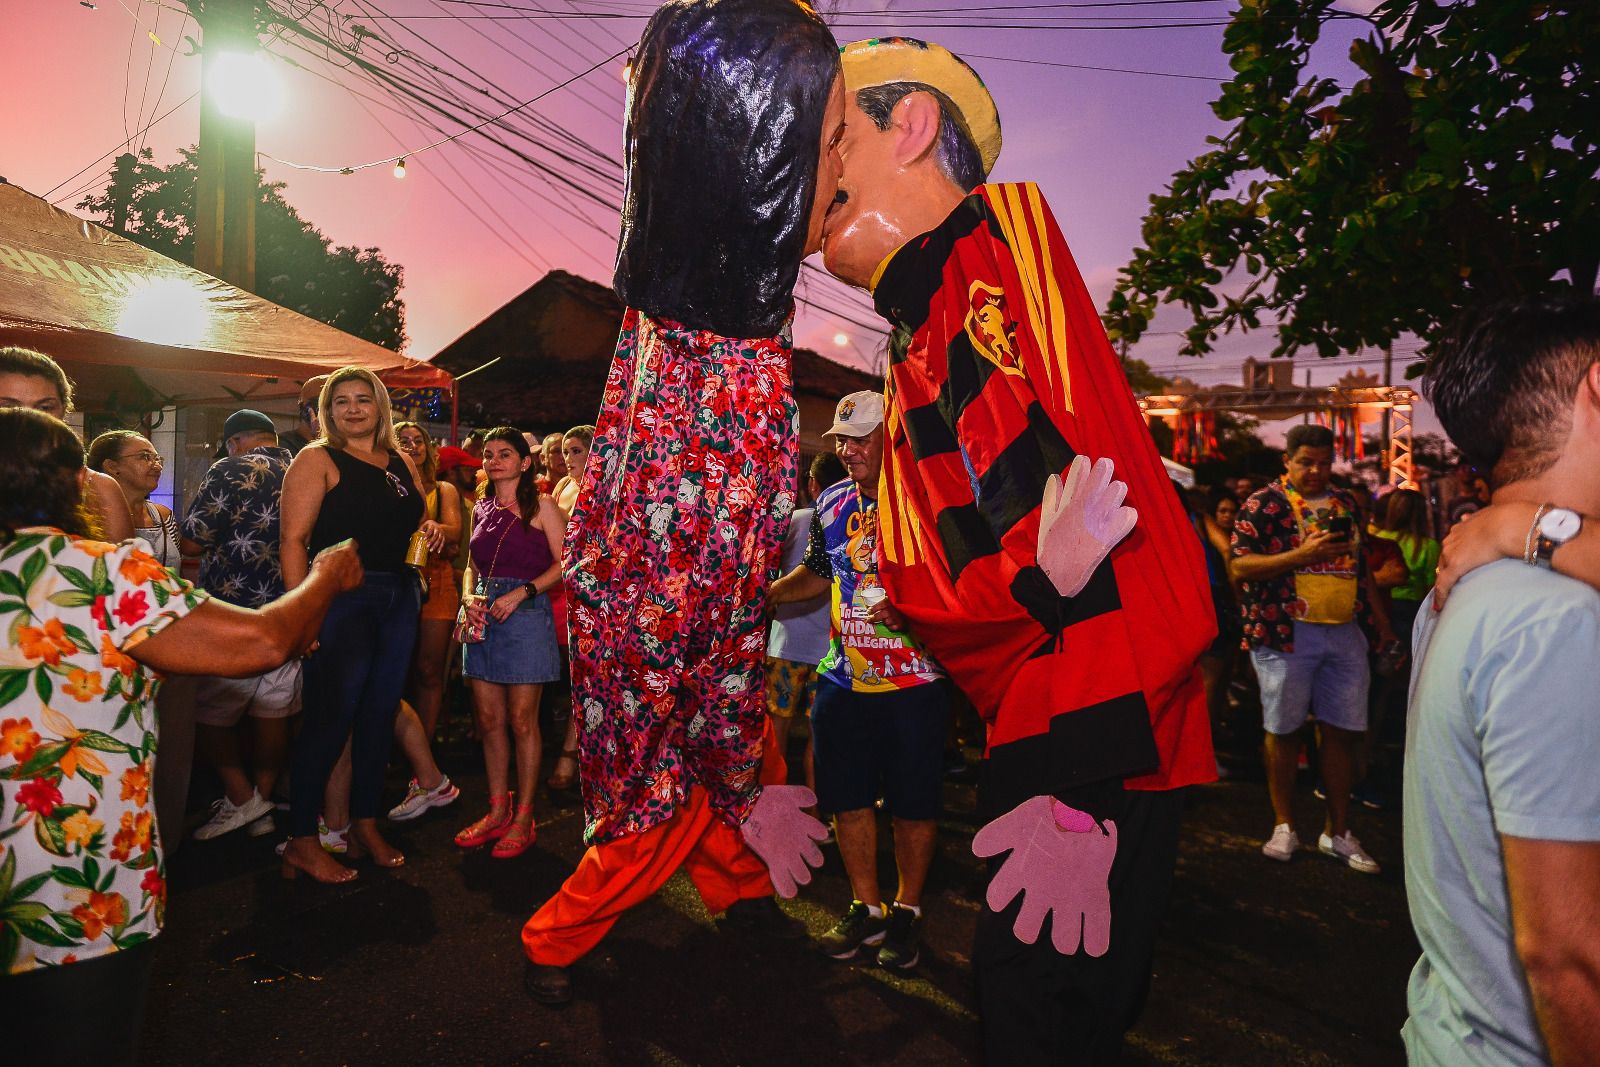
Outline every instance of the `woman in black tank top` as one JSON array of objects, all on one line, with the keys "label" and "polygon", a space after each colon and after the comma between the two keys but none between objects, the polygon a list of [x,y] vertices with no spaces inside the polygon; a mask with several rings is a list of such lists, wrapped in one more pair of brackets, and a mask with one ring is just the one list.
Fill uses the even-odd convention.
[{"label": "woman in black tank top", "polygon": [[320,630],[318,645],[304,665],[304,718],[292,758],[290,810],[291,838],[283,854],[286,878],[302,871],[321,881],[338,882],[354,879],[357,872],[335,861],[318,840],[318,818],[325,789],[348,738],[351,742],[350,855],[369,854],[380,866],[399,867],[405,858],[381,838],[375,821],[382,810],[383,777],[394,734],[394,721],[416,636],[420,599],[419,582],[404,560],[411,535],[421,529],[435,552],[443,548],[444,532],[438,523],[425,518],[417,471],[397,447],[387,391],[374,374],[348,366],[330,375],[318,401],[322,439],[299,452],[286,474],[282,496],[280,556],[286,587],[293,588],[305,577],[312,554],[353,538],[366,573],[362,586],[336,598]]}]

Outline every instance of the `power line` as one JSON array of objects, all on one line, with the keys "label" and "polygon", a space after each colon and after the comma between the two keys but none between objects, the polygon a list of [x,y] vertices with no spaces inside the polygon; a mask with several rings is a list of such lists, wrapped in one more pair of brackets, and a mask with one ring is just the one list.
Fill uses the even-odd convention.
[{"label": "power line", "polygon": [[1189,74],[1103,66],[1013,57],[987,55],[963,51],[959,54],[965,59],[977,59],[1030,65],[1149,76],[1177,79],[1203,81],[1225,84],[1229,79]]},{"label": "power line", "polygon": [[93,167],[118,151],[199,96],[199,91],[197,90],[180,102],[108,151],[103,154],[43,194],[43,199],[49,199],[54,192],[73,181]]},{"label": "power line", "polygon": [[539,93],[508,110],[460,131],[425,145],[383,159],[337,167],[328,167],[304,164],[282,159],[264,152],[258,154],[294,169],[323,173],[349,174],[360,170],[387,165],[421,154],[475,132],[529,106],[623,56],[628,49],[624,49],[594,64],[585,70],[543,92]]}]

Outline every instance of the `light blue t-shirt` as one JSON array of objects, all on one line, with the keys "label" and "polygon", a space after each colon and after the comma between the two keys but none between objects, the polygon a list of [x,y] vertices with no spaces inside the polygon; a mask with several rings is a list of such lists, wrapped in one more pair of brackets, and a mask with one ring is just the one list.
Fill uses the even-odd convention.
[{"label": "light blue t-shirt", "polygon": [[1514,1067],[1548,1062],[1520,962],[1515,951],[1499,835],[1538,840],[1600,842],[1600,592],[1572,579],[1513,560],[1501,560],[1468,574],[1455,588],[1443,612],[1434,614],[1431,592],[1421,607],[1414,638],[1417,659],[1406,745],[1404,800],[1405,879],[1411,917],[1423,953],[1411,975],[1404,1037],[1411,1067]]},{"label": "light blue t-shirt", "polygon": [[[814,667],[822,661],[829,648],[829,599],[826,593],[809,600],[781,605],[774,610],[767,651],[769,657],[801,663]],[[804,508],[793,511],[783,547],[782,574],[788,574],[801,564],[806,552],[814,509]]]}]

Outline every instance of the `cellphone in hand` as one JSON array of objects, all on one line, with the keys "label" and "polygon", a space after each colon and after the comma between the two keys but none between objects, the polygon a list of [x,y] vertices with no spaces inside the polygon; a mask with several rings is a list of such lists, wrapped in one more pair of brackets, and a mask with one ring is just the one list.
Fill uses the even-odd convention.
[{"label": "cellphone in hand", "polygon": [[1352,517],[1348,515],[1340,515],[1329,520],[1328,529],[1332,535],[1341,540],[1349,540],[1354,534],[1354,522]]}]

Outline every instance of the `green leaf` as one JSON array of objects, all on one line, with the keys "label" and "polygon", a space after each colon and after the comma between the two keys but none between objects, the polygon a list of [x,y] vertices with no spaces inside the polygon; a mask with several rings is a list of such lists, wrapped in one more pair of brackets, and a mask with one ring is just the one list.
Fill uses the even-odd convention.
[{"label": "green leaf", "polygon": [[16,901],[0,909],[0,916],[10,919],[31,920],[41,919],[50,914],[50,908],[46,903],[26,900],[26,895],[19,892]]},{"label": "green leaf", "polygon": [[114,591],[114,586],[110,579],[105,556],[100,556],[95,559],[92,570],[90,591],[100,595],[110,596]]},{"label": "green leaf", "polygon": [[53,697],[53,684],[48,670],[42,665],[35,670],[35,690],[41,703],[48,705]]},{"label": "green leaf", "polygon": [[10,571],[0,571],[0,593],[21,600],[26,599],[27,589],[18,576]]},{"label": "green leaf", "polygon": [[71,746],[72,741],[59,741],[39,746],[29,760],[12,770],[9,777],[17,779],[35,776],[46,769],[56,764]]},{"label": "green leaf", "polygon": [[7,849],[4,860],[0,862],[0,901],[10,896],[12,883],[15,875],[16,865],[15,851]]},{"label": "green leaf", "polygon": [[35,836],[40,847],[53,854],[65,858],[69,856],[64,829],[59,821],[52,818],[39,816],[34,819]]},{"label": "green leaf", "polygon": [[25,901],[53,878],[51,872],[41,872],[18,882],[9,895],[19,901]]},{"label": "green leaf", "polygon": [[27,669],[0,670],[0,706],[8,705],[17,699],[27,689],[28,677],[31,671]]},{"label": "green leaf", "polygon": [[92,882],[86,878],[84,873],[76,868],[64,865],[54,865],[51,870],[51,875],[57,882],[74,888],[89,889],[95,888]]},{"label": "green leaf", "polygon": [[74,609],[84,607],[93,603],[95,598],[94,594],[78,590],[60,590],[47,597],[50,602],[67,609]]},{"label": "green leaf", "polygon": [[90,578],[79,569],[65,565],[58,565],[55,571],[69,583],[81,591],[92,592],[92,584]]},{"label": "green leaf", "polygon": [[99,751],[115,753],[127,753],[131,758],[139,755],[138,751],[127,744],[108,734],[93,730],[82,731],[78,739],[81,746]]},{"label": "green leaf", "polygon": [[43,921],[18,920],[9,922],[24,938],[34,943],[52,947],[65,948],[77,947],[81,941],[56,930]]},{"label": "green leaf", "polygon": [[21,582],[25,588],[31,588],[42,574],[46,564],[45,553],[41,551],[32,555],[25,561],[20,569]]}]

